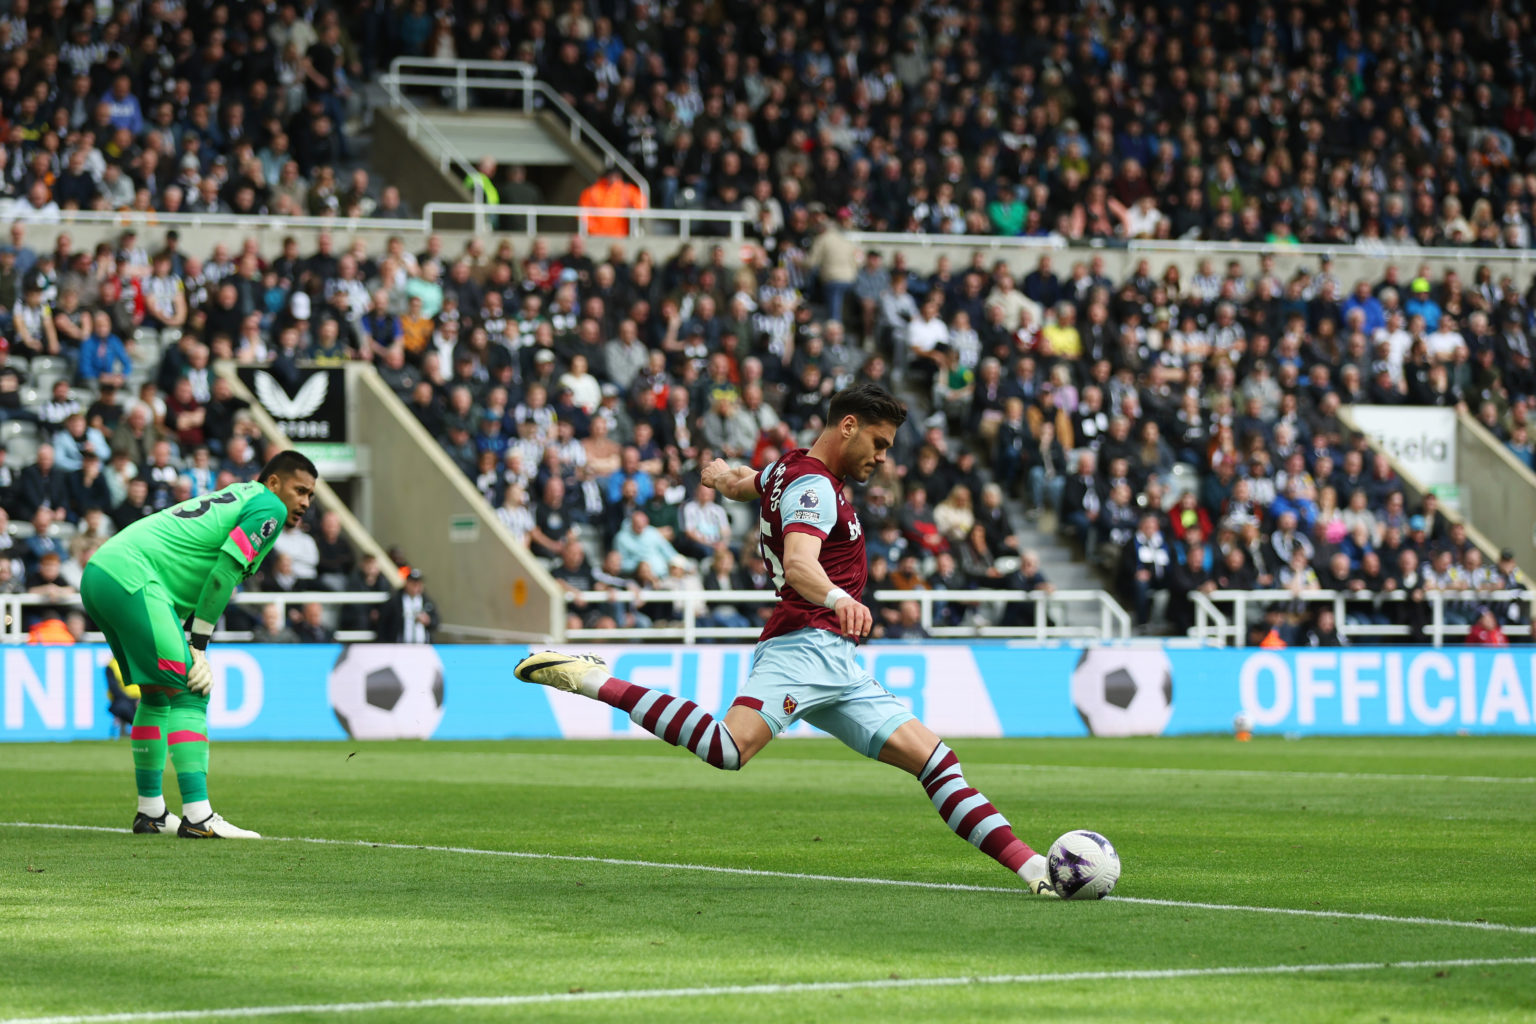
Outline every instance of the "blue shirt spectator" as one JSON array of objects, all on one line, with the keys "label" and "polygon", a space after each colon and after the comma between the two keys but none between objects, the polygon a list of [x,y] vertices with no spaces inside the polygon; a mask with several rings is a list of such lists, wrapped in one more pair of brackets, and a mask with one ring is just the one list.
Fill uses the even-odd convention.
[{"label": "blue shirt spectator", "polygon": [[136,135],[142,130],[144,123],[141,107],[138,98],[132,91],[130,78],[126,75],[119,75],[110,90],[101,97],[100,102],[108,107],[110,124],[115,128],[127,128]]},{"label": "blue shirt spectator", "polygon": [[627,574],[633,573],[641,562],[649,564],[659,578],[666,576],[672,560],[681,556],[656,527],[650,525],[649,519],[645,512],[637,510],[631,514],[629,523],[615,536],[614,547],[619,553],[622,571]]},{"label": "blue shirt spectator", "polygon": [[[623,451],[621,468],[604,479],[604,491],[609,503],[615,505],[621,502],[623,485],[628,480],[634,480],[637,488],[636,500],[643,505],[654,496],[655,491],[653,482],[648,474],[639,468],[639,451],[632,447],[628,447]],[[667,569],[663,565],[662,575]]]},{"label": "blue shirt spectator", "polygon": [[98,321],[105,321],[106,316],[98,317],[97,330],[81,344],[78,377],[83,381],[95,382],[104,375],[119,375],[125,378],[132,372],[131,362],[123,342],[108,328],[108,332],[104,337],[100,332],[103,325]]},{"label": "blue shirt spectator", "polygon": [[1371,292],[1369,283],[1364,282],[1342,305],[1342,314],[1346,324],[1352,312],[1357,309],[1362,312],[1364,319],[1361,329],[1369,336],[1386,324],[1384,309],[1380,301]]},{"label": "blue shirt spectator", "polygon": [[1417,315],[1423,317],[1426,331],[1431,332],[1437,331],[1442,314],[1441,307],[1431,298],[1429,282],[1423,278],[1416,278],[1410,285],[1411,296],[1404,304],[1404,311],[1409,319]]}]

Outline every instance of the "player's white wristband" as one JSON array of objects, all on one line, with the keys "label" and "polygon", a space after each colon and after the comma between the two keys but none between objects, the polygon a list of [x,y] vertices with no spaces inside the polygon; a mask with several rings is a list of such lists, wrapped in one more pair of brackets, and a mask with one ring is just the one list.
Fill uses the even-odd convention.
[{"label": "player's white wristband", "polygon": [[824,599],[823,604],[827,609],[834,609],[839,600],[850,597],[848,593],[841,588],[833,587]]}]

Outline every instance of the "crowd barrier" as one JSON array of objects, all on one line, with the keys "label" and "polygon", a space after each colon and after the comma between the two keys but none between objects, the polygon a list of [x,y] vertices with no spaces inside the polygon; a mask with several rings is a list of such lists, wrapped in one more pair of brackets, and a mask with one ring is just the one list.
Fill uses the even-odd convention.
[{"label": "crowd barrier", "polygon": [[[867,645],[859,656],[874,677],[942,735],[957,737],[1199,734],[1230,731],[1236,714],[1246,714],[1257,732],[1308,735],[1471,733],[1535,734],[1536,652],[1528,648],[1443,650],[1426,648],[1256,649],[1170,649],[1145,646],[1075,647],[983,642]],[[208,718],[212,736],[228,740],[619,738],[645,735],[624,714],[594,701],[517,682],[511,669],[528,650],[523,646],[215,645],[209,651],[215,682]],[[1,651],[0,741],[103,739],[118,731],[107,709],[104,646],[14,647]],[[587,648],[608,658],[614,675],[685,697],[719,716],[748,681],[751,646],[609,646]],[[814,732],[802,722],[793,734]]]}]

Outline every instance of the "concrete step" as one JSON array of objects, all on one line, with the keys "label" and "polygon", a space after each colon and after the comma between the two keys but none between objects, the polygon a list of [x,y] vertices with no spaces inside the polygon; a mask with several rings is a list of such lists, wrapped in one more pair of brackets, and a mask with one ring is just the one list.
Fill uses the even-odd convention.
[{"label": "concrete step", "polygon": [[[1045,577],[1059,590],[1110,590],[1110,583],[1094,567],[1082,560],[1073,546],[1054,533],[1054,522],[1032,520],[1027,517],[1022,503],[1010,500],[1006,506],[1022,547],[1037,552]],[[1067,604],[1053,611],[1053,616],[1062,624],[1076,626],[1096,626],[1100,620],[1098,606],[1086,604]]]},{"label": "concrete step", "polygon": [[[472,164],[489,155],[500,164],[519,164],[531,167],[565,167],[572,163],[570,155],[537,119],[506,111],[476,111],[460,112],[425,107],[421,112],[454,151]],[[423,135],[416,141],[436,156],[439,150],[433,140]]]}]

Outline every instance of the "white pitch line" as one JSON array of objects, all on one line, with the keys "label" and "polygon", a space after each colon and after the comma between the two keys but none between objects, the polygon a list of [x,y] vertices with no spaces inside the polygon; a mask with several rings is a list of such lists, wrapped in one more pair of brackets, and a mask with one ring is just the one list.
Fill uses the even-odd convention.
[{"label": "white pitch line", "polygon": [[[1236,777],[1291,779],[1323,779],[1370,782],[1399,782],[1403,781],[1527,785],[1536,784],[1536,777],[1460,775],[1419,773],[1322,772],[1275,769],[1201,768],[1169,767],[1131,768],[1120,765],[1029,764],[1006,762],[990,762],[977,760],[966,763],[990,770],[1002,769],[1024,771],[1084,771],[1176,775],[1212,775]],[[562,758],[587,762],[595,760],[619,760],[627,763],[646,762],[678,764],[691,762],[663,754],[626,755],[620,754],[587,754],[472,752],[461,752],[453,755],[462,757],[553,760]],[[862,763],[838,758],[811,758],[779,757],[768,755],[759,762],[764,765],[823,765],[839,763]]]},{"label": "white pitch line", "polygon": [[[385,849],[657,869],[848,884],[1000,894],[1022,896],[1024,891],[1016,887],[831,875],[685,863],[450,846],[320,838],[266,836],[266,841]],[[1257,913],[1402,924],[1451,927],[1519,934],[1536,934],[1536,926],[1523,926],[1484,921],[1467,921],[1416,916],[1399,916],[1370,913],[1258,906],[1111,896],[1108,902],[1190,909]],[[6,827],[129,834],[131,830],[113,827],[27,822],[0,822],[0,827]]]},{"label": "white pitch line", "polygon": [[995,985],[1025,985],[1091,981],[1174,980],[1192,978],[1320,974],[1325,973],[1536,965],[1536,957],[1381,962],[1327,963],[1172,969],[1155,969],[922,978],[890,978],[853,981],[713,986],[448,998],[237,1007],[200,1010],[176,1010],[6,1018],[0,1024],[135,1024],[141,1022],[277,1016],[296,1014],[334,1014],[392,1010],[497,1007],[753,995],[788,995],[854,991],[916,989]]}]

